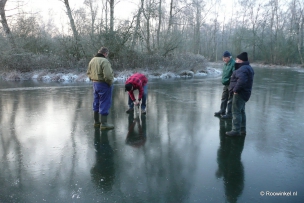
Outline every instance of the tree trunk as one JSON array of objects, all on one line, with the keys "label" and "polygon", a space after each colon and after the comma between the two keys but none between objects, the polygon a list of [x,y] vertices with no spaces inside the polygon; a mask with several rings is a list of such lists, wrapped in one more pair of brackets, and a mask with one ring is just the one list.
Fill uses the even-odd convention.
[{"label": "tree trunk", "polygon": [[138,31],[140,26],[140,22],[141,14],[143,10],[144,2],[144,0],[141,0],[141,6],[138,11],[138,13],[136,17],[137,18],[136,21],[136,25],[133,35],[132,41],[131,50],[134,50],[137,39],[138,39],[139,31]]},{"label": "tree trunk", "polygon": [[106,1],[105,4],[106,4],[105,7],[105,25],[106,33],[108,33],[108,1]]},{"label": "tree trunk", "polygon": [[0,7],[1,23],[2,25],[7,38],[8,38],[8,40],[12,49],[15,50],[16,48],[16,46],[14,38],[11,32],[6,19],[5,8],[4,10],[5,6],[5,5],[7,1],[8,0],[0,0]]},{"label": "tree trunk", "polygon": [[110,32],[112,33],[114,30],[114,0],[110,0]]},{"label": "tree trunk", "polygon": [[147,36],[146,40],[147,48],[148,53],[151,53],[150,36],[150,18],[147,18]]},{"label": "tree trunk", "polygon": [[[149,54],[153,51],[151,51],[150,38],[151,35],[150,30],[150,19],[151,13],[150,8],[146,9],[143,12],[143,14],[146,20],[146,44],[147,50]],[[149,6],[151,6],[151,2],[150,1]],[[146,10],[148,10],[148,13],[145,11]]]},{"label": "tree trunk", "polygon": [[88,4],[86,5],[89,7],[91,16],[91,35],[92,37],[95,31],[95,26],[96,14],[96,12],[97,14],[96,9],[95,10],[93,4],[92,0],[88,0],[84,2],[86,3],[84,4]]},{"label": "tree trunk", "polygon": [[303,53],[302,49],[303,43],[303,31],[304,21],[303,10],[300,17],[300,18],[298,34],[298,41],[297,43],[299,56],[301,61],[302,66],[304,65],[304,61],[302,51]]},{"label": "tree trunk", "polygon": [[211,56],[215,62],[217,59],[217,43],[218,45],[217,41],[218,25],[217,18],[219,16],[215,16],[217,17],[214,19],[214,28],[212,34],[213,47],[212,50],[212,56]]},{"label": "tree trunk", "polygon": [[259,27],[258,22],[259,24],[258,19],[259,15],[260,16],[259,12],[261,7],[261,3],[260,5],[259,3],[256,14],[254,12],[254,5],[252,5],[250,9],[251,9],[251,13],[250,11],[251,16],[250,16],[252,27],[252,32],[253,36],[252,43],[252,50],[253,48],[252,55],[252,61],[255,61],[256,55],[257,39],[257,35],[258,25]]},{"label": "tree trunk", "polygon": [[72,14],[72,12],[69,5],[69,1],[68,0],[64,0],[64,4],[65,4],[67,10],[67,14],[69,18],[70,22],[71,30],[72,28],[73,35],[75,42],[75,55],[78,61],[81,57],[80,53],[81,47],[81,45],[79,41],[79,38],[77,30],[75,24]]},{"label": "tree trunk", "polygon": [[172,20],[173,22],[173,0],[171,0],[170,5],[170,12],[169,21],[167,33],[169,33],[171,29],[171,27],[173,23]]},{"label": "tree trunk", "polygon": [[200,35],[201,19],[201,8],[199,2],[197,2],[196,9],[196,16],[195,31],[195,35],[194,33],[195,38],[194,43],[195,41],[194,48],[194,52],[195,54],[199,54],[200,52]]},{"label": "tree trunk", "polygon": [[160,0],[159,3],[158,21],[157,36],[157,47],[159,50],[160,46],[160,41],[159,43],[160,39],[160,33],[162,18],[162,7],[161,9],[162,4],[162,0]]}]

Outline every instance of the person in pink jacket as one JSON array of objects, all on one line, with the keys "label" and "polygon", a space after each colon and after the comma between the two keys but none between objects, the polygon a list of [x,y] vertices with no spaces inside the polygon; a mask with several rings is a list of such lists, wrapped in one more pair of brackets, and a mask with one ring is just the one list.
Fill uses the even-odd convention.
[{"label": "person in pink jacket", "polygon": [[[125,85],[125,91],[127,91],[129,96],[128,101],[129,108],[126,112],[126,113],[130,113],[134,112],[134,105],[138,107],[141,101],[141,112],[142,114],[146,114],[146,110],[147,90],[147,86],[148,80],[146,76],[140,73],[135,73],[126,80]],[[134,95],[134,90],[139,90],[138,99],[137,101]]]}]

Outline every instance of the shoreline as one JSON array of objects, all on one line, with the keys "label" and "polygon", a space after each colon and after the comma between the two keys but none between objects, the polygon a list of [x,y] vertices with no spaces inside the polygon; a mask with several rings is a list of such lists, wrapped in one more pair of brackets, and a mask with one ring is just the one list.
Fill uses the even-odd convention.
[{"label": "shoreline", "polygon": [[[6,81],[27,81],[52,82],[90,82],[89,78],[87,77],[86,72],[73,71],[64,73],[59,71],[56,73],[44,70],[36,71],[31,72],[23,73],[16,71],[5,73],[1,73],[1,80]],[[185,70],[176,72],[163,70],[153,71],[142,70],[138,69],[134,70],[114,71],[114,81],[125,81],[128,77],[137,72],[144,74],[151,79],[158,79],[181,78],[207,77],[209,76],[213,77],[219,76],[223,73],[219,68],[215,68],[209,66],[203,70],[194,72],[190,70]]]},{"label": "shoreline", "polygon": [[[185,70],[174,72],[160,69],[154,72],[147,70],[134,69],[134,70],[115,71],[114,76],[114,81],[124,81],[135,72],[139,72],[145,74],[148,78],[155,79],[183,78],[208,77],[217,77],[222,74],[222,70],[223,62],[208,62],[207,67],[203,70],[197,71],[195,72],[191,70]],[[90,82],[89,78],[87,77],[86,72],[72,71],[67,70],[61,71],[60,70],[56,73],[46,70],[42,70],[30,72],[22,73],[15,70],[9,72],[5,72],[1,73],[1,80],[6,81],[25,81],[29,80],[43,82]],[[298,65],[288,66],[270,65],[266,65],[258,63],[251,63],[252,67],[265,68],[271,68],[296,69],[302,72],[304,69]]]}]

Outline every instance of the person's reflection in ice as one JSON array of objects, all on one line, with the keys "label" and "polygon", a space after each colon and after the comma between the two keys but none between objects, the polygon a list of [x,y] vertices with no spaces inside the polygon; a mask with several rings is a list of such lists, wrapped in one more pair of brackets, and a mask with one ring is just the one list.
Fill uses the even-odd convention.
[{"label": "person's reflection in ice", "polygon": [[100,189],[108,191],[112,189],[112,187],[114,180],[115,176],[115,172],[113,156],[113,150],[109,143],[108,137],[107,133],[110,131],[101,131],[101,134],[99,128],[95,128],[94,144],[96,153],[96,161],[94,166],[92,167],[91,172],[91,176],[93,181],[97,186]]},{"label": "person's reflection in ice", "polygon": [[[141,120],[138,115],[135,119],[133,113],[131,114],[129,114],[128,121],[129,124],[128,127],[129,128],[125,143],[129,145],[138,148],[142,146],[146,143],[146,117],[145,115],[141,115]],[[137,130],[135,127],[137,124]]]},{"label": "person's reflection in ice", "polygon": [[217,155],[218,170],[216,172],[216,178],[223,178],[225,193],[227,201],[231,203],[236,202],[238,198],[242,193],[244,186],[244,168],[241,159],[241,154],[244,146],[245,136],[235,137],[227,137],[224,132],[231,130],[231,121],[224,121],[220,118],[220,129],[219,133],[220,139],[220,144]]}]

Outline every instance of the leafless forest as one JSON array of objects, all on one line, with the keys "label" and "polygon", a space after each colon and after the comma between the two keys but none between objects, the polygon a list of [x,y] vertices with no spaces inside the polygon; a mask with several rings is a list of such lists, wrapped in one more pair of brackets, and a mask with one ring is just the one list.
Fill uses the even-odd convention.
[{"label": "leafless forest", "polygon": [[25,72],[42,69],[57,71],[72,70],[85,70],[88,62],[101,46],[107,46],[110,50],[110,59],[115,70],[173,68],[197,70],[207,61],[220,61],[223,51],[228,50],[235,56],[243,51],[247,51],[251,62],[282,65],[291,64],[297,64],[304,65],[304,0],[241,0],[232,2],[226,9],[220,9],[223,3],[219,0],[129,0],[137,6],[137,10],[131,14],[130,19],[118,20],[115,6],[121,2],[117,0],[84,0],[82,6],[78,8],[71,8],[71,0],[52,0],[61,2],[62,8],[66,13],[68,32],[61,31],[60,25],[51,20],[47,22],[42,22],[40,14],[23,12],[21,0],[17,15],[7,16],[6,4],[11,0],[0,0],[1,25],[0,30],[0,71],[6,71],[15,70]]}]

